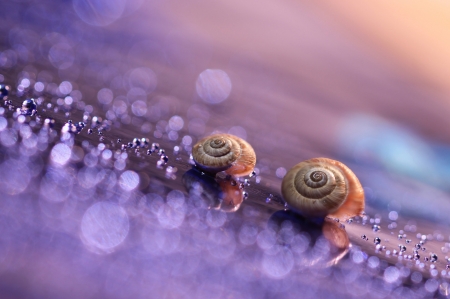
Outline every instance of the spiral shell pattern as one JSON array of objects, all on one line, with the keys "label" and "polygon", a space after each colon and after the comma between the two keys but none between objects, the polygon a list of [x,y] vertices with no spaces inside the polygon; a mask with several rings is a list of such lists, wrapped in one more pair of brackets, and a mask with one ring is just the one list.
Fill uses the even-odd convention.
[{"label": "spiral shell pattern", "polygon": [[364,209],[364,193],[361,185],[359,181],[352,171],[346,166],[340,162],[325,158],[316,158],[304,161],[294,166],[286,175],[283,179],[282,186],[282,194],[289,207],[305,216],[312,217],[319,217],[330,216],[338,218],[349,218],[361,214]]},{"label": "spiral shell pattern", "polygon": [[194,146],[192,154],[197,167],[206,172],[213,173],[224,171],[230,175],[241,176],[247,175],[251,173],[256,163],[256,156],[252,147],[244,140],[236,136],[229,134],[214,134],[201,140],[196,144]]}]

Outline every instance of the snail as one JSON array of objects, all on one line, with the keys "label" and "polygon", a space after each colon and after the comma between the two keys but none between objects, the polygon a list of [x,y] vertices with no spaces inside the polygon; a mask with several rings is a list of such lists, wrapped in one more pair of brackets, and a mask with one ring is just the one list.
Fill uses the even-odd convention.
[{"label": "snail", "polygon": [[346,219],[359,215],[364,211],[364,191],[356,175],[346,166],[341,162],[326,158],[314,158],[301,162],[290,169],[283,179],[282,184],[282,194],[287,204],[290,208],[306,217],[323,217],[328,216],[333,218]]},{"label": "snail", "polygon": [[234,176],[244,176],[250,174],[254,169],[256,162],[256,155],[251,145],[244,140],[236,136],[229,134],[215,134],[202,139],[194,145],[192,155],[197,167],[205,172],[215,174],[224,170],[228,174]]}]

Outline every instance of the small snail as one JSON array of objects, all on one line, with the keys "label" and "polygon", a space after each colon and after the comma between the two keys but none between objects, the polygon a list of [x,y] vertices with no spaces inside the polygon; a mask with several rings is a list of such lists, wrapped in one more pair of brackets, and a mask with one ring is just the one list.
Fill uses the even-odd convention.
[{"label": "small snail", "polygon": [[215,134],[204,138],[194,145],[192,155],[197,167],[203,171],[214,174],[224,170],[228,174],[235,176],[244,176],[250,174],[254,169],[256,162],[256,155],[251,145],[244,140],[236,136],[228,134]]},{"label": "small snail", "polygon": [[335,218],[346,219],[359,215],[364,211],[364,191],[359,181],[353,172],[346,166],[342,163],[331,159],[323,158],[314,158],[302,162],[294,166],[284,177],[282,183],[282,194],[289,207],[306,217],[323,217],[327,216]]}]

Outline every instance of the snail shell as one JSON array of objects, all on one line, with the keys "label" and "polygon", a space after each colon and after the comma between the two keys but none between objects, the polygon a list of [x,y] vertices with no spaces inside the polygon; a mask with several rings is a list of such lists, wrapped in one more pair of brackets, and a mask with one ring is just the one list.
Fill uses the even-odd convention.
[{"label": "snail shell", "polygon": [[358,179],[352,171],[342,163],[331,159],[323,158],[316,158],[304,161],[294,166],[284,177],[282,183],[282,194],[287,204],[294,210],[307,217],[323,217],[327,216],[336,218],[347,219],[362,213],[364,209],[364,191]]},{"label": "snail shell", "polygon": [[221,171],[225,171],[228,174],[235,176],[244,176],[250,174],[254,169],[256,162],[256,155],[251,145],[244,140],[236,136],[228,134],[215,134],[204,138],[194,145],[192,155],[197,167],[206,172],[211,173],[217,173]]}]

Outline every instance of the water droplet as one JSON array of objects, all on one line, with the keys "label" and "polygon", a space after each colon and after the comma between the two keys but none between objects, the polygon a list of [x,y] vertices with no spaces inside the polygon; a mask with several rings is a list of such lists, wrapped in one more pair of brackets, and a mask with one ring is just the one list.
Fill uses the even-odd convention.
[{"label": "water droplet", "polygon": [[94,128],[99,125],[101,124],[102,120],[102,118],[97,116],[93,116],[91,122],[92,127]]},{"label": "water droplet", "polygon": [[37,107],[34,99],[32,98],[30,98],[23,101],[21,110],[21,114],[28,115],[33,115],[36,113],[36,109]]},{"label": "water droplet", "polygon": [[400,252],[405,252],[406,251],[406,247],[403,245],[399,245],[399,248]]},{"label": "water droplet", "polygon": [[4,98],[5,97],[9,94],[10,87],[6,85],[2,84],[0,84],[0,99]]},{"label": "water droplet", "polygon": [[149,142],[148,138],[141,138],[141,146],[145,148],[147,148],[149,146]]},{"label": "water droplet", "polygon": [[93,130],[92,129],[88,129],[88,134],[92,134],[93,132]]},{"label": "water droplet", "polygon": [[65,144],[61,143],[55,145],[52,150],[50,156],[52,161],[60,165],[65,165],[69,160],[71,156],[72,152],[70,148],[70,147]]},{"label": "water droplet", "polygon": [[168,156],[164,155],[163,154],[160,158],[160,162],[161,160],[165,165],[167,163],[169,159]]},{"label": "water droplet", "polygon": [[374,239],[374,243],[376,244],[380,244],[381,243],[381,239],[379,237],[375,237]]},{"label": "water droplet", "polygon": [[75,134],[78,133],[77,128],[70,119],[68,122],[64,124],[64,125],[61,130],[61,132],[66,133],[71,133]]},{"label": "water droplet", "polygon": [[438,256],[434,253],[431,253],[430,256],[430,260],[433,264],[434,263],[438,260]]},{"label": "water droplet", "polygon": [[141,142],[139,138],[134,138],[132,142],[132,147],[137,148],[139,148],[141,146]]},{"label": "water droplet", "polygon": [[379,225],[374,224],[372,227],[372,230],[375,232],[377,232],[381,229]]}]

